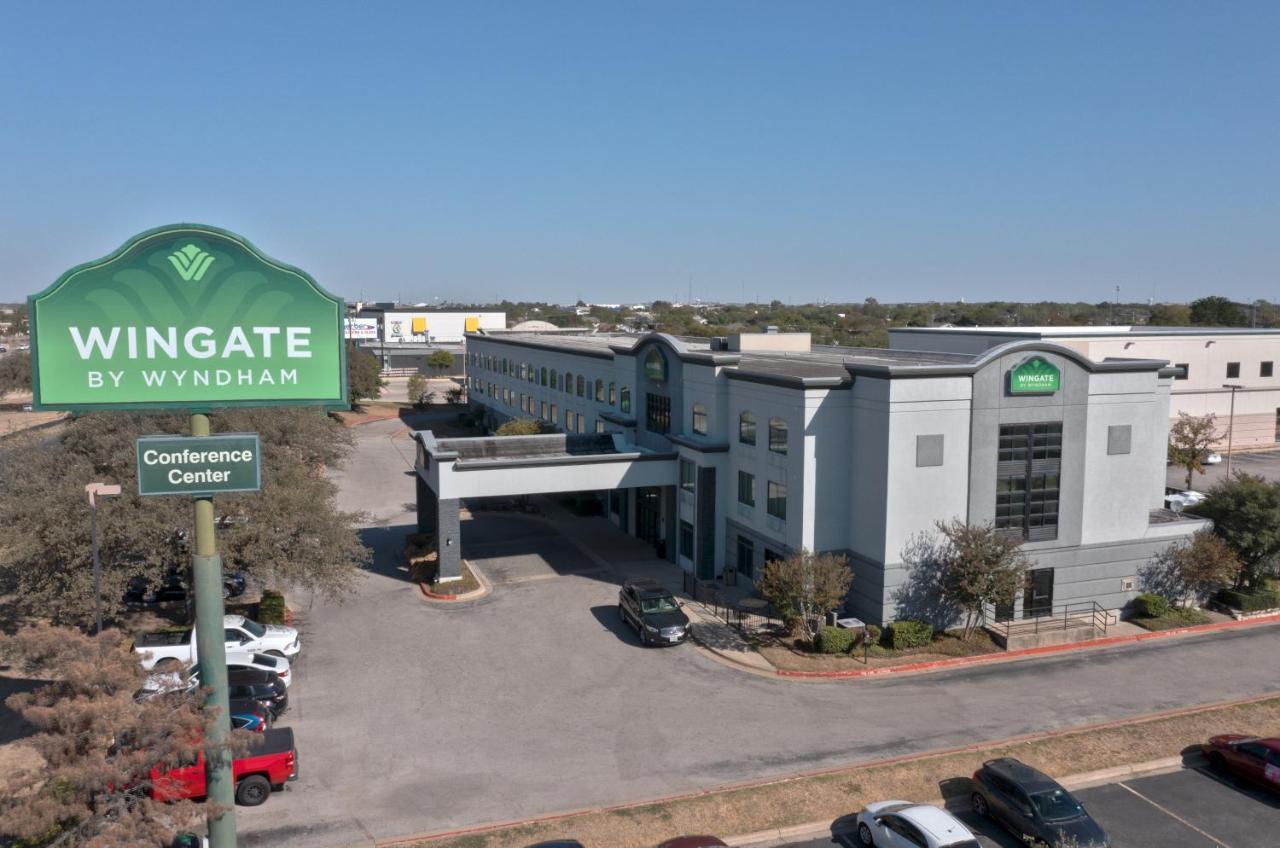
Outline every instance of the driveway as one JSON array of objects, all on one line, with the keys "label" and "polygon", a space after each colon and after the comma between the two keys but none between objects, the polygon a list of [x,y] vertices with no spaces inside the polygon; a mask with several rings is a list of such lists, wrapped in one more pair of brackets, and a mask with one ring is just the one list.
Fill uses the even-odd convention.
[{"label": "driveway", "polygon": [[713,661],[690,644],[663,650],[644,649],[616,615],[618,577],[644,569],[645,546],[592,519],[571,539],[537,516],[479,512],[463,525],[463,553],[498,579],[491,596],[458,606],[429,606],[397,567],[398,552],[412,521],[412,444],[396,421],[359,427],[360,448],[347,470],[337,474],[344,506],[372,513],[366,535],[378,562],[359,590],[342,603],[303,603],[304,645],[285,723],[296,729],[302,778],[260,808],[237,811],[243,845],[335,846],[681,792],[763,777],[987,740],[1280,689],[1280,678],[1256,673],[1274,663],[1275,628],[1259,628],[1185,640],[1167,640],[1036,661],[895,679],[803,683],[753,676]]},{"label": "driveway", "polygon": [[[1272,481],[1280,480],[1280,451],[1264,451],[1248,453],[1236,453],[1232,458],[1232,472],[1246,472]],[[1227,461],[1224,453],[1222,463],[1205,466],[1205,475],[1194,474],[1192,488],[1197,491],[1206,492],[1216,483],[1227,478]],[[1169,466],[1167,470],[1167,486],[1181,490],[1185,488],[1186,480],[1186,469],[1176,466]]]}]

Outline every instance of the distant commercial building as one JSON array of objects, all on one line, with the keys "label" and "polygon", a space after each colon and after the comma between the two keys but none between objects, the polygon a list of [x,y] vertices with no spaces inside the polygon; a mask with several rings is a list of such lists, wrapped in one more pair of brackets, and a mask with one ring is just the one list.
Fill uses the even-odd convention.
[{"label": "distant commercial building", "polygon": [[1025,590],[1009,600],[1004,616],[1029,617],[1060,612],[1069,601],[1119,609],[1135,595],[1140,568],[1168,545],[1205,526],[1205,522],[1164,510],[1165,445],[1174,372],[1162,359],[1132,357],[1099,361],[1061,343],[1019,338],[971,352],[914,352],[813,346],[808,334],[745,334],[724,339],[682,339],[663,334],[571,336],[509,333],[466,337],[469,401],[494,425],[514,416],[541,419],[568,434],[500,439],[441,439],[419,433],[419,521],[439,530],[442,569],[458,556],[457,509],[461,498],[581,490],[602,491],[610,520],[698,578],[736,583],[755,581],[766,562],[802,549],[845,552],[856,570],[849,607],[870,623],[922,614],[913,589],[908,549],[939,521],[989,522],[1020,539],[1033,564]]},{"label": "distant commercial building", "polygon": [[1226,386],[1234,385],[1234,431],[1230,440],[1234,449],[1253,449],[1280,445],[1280,330],[1241,328],[1178,328],[1131,326],[1101,327],[1048,327],[890,328],[890,345],[892,349],[976,353],[1017,340],[1038,340],[1063,345],[1099,362],[1112,358],[1163,359],[1181,370],[1172,383],[1171,416],[1215,414],[1221,435],[1218,446],[1226,447],[1233,391]]},{"label": "distant commercial building", "polygon": [[506,312],[479,312],[413,309],[401,307],[365,306],[348,315],[348,337],[381,341],[387,344],[461,344],[466,333],[482,330],[502,330],[506,328]]}]

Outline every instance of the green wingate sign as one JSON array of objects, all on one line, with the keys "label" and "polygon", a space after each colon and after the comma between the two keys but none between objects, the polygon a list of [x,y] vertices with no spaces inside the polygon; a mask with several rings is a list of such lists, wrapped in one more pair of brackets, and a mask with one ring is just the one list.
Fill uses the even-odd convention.
[{"label": "green wingate sign", "polygon": [[29,298],[35,407],[44,409],[185,408],[306,404],[339,407],[347,406],[342,300],[326,292],[307,273],[266,257],[241,236],[213,227],[183,223],[138,234],[109,257],[73,268],[44,291]]},{"label": "green wingate sign", "polygon": [[1060,370],[1042,356],[1033,356],[1013,368],[1009,373],[1011,394],[1050,394],[1059,391],[1061,380]]}]

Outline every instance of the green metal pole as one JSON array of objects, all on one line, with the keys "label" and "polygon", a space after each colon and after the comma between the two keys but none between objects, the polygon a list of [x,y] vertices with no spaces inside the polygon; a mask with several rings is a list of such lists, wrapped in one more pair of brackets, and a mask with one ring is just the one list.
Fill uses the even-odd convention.
[{"label": "green metal pole", "polygon": [[[218,720],[207,730],[206,763],[207,795],[211,808],[208,818],[210,848],[235,848],[234,782],[231,759],[224,746],[230,733],[228,685],[224,636],[224,616],[222,568],[216,545],[212,497],[196,497],[195,502],[195,543],[193,559],[193,580],[195,593],[197,654],[201,671],[201,684],[209,690],[206,705],[218,709]],[[191,414],[191,436],[209,436],[209,419],[205,413]]]}]

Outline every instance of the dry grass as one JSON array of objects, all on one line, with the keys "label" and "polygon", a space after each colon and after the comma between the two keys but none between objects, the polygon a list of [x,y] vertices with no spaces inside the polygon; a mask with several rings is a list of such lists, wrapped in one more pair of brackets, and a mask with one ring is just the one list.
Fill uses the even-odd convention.
[{"label": "dry grass", "polygon": [[619,809],[587,812],[540,824],[496,829],[487,832],[400,844],[436,848],[515,848],[551,838],[575,838],[590,848],[641,848],[680,834],[709,833],[725,836],[837,818],[856,811],[868,802],[893,797],[925,801],[967,792],[967,778],[985,759],[1012,755],[1058,777],[1173,756],[1219,732],[1235,730],[1266,735],[1280,734],[1280,697],[1105,728],[1080,730],[1049,738],[1001,744],[964,752],[926,756],[894,764],[856,767],[761,785]]},{"label": "dry grass", "polygon": [[973,656],[1001,652],[1000,648],[985,631],[979,630],[966,640],[951,632],[939,634],[930,645],[912,649],[892,651],[876,646],[870,650],[867,664],[862,663],[862,646],[856,647],[851,655],[832,655],[812,653],[796,647],[793,637],[762,636],[757,649],[773,665],[782,670],[819,672],[891,667],[911,663],[925,662],[955,657]]}]

